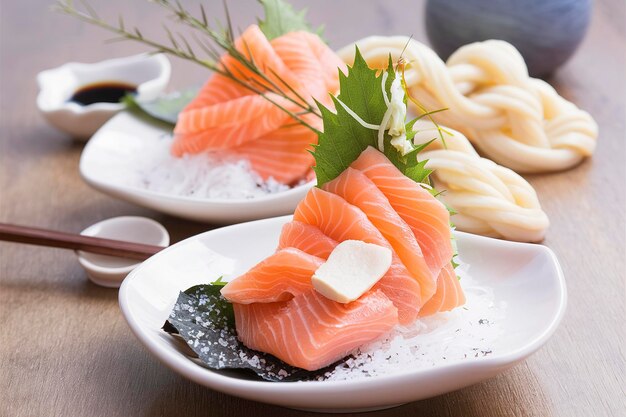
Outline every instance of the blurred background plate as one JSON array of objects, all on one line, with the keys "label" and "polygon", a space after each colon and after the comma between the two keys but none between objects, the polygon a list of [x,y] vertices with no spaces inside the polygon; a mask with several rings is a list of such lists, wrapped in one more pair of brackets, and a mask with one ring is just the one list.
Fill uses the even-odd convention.
[{"label": "blurred background plate", "polygon": [[157,192],[131,185],[140,181],[136,165],[136,155],[150,145],[157,146],[158,142],[167,139],[172,129],[160,124],[151,122],[127,112],[122,112],[115,116],[100,129],[95,134],[86,145],[81,156],[79,169],[82,177],[89,185],[102,192],[123,200],[181,218],[211,223],[232,223],[277,216],[292,213],[298,203],[315,183],[312,182],[284,191],[248,199],[215,199],[188,197]]}]

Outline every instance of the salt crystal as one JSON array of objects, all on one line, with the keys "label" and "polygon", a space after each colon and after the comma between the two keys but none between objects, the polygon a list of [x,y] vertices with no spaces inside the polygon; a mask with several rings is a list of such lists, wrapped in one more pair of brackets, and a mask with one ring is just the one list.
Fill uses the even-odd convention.
[{"label": "salt crystal", "polygon": [[260,360],[259,359],[257,355],[254,355],[253,357],[249,359],[248,363],[252,366],[255,367],[259,367]]},{"label": "salt crystal", "polygon": [[411,370],[434,367],[439,365],[467,360],[478,360],[483,357],[493,354],[497,349],[496,340],[501,333],[506,304],[493,302],[493,292],[491,288],[478,285],[462,267],[457,271],[462,276],[461,283],[466,295],[466,308],[458,308],[450,312],[444,312],[420,319],[408,326],[398,326],[386,339],[375,341],[358,349],[350,356],[319,380],[350,380],[390,374]]},{"label": "salt crystal", "polygon": [[136,159],[132,161],[136,175],[126,177],[129,185],[161,193],[196,198],[227,199],[250,199],[270,194],[286,191],[291,188],[271,178],[265,181],[251,169],[249,161],[226,159],[215,154],[204,153],[195,155],[186,155],[180,158],[172,156],[170,150],[172,142],[171,137],[165,136],[156,143],[152,143],[134,154]]}]

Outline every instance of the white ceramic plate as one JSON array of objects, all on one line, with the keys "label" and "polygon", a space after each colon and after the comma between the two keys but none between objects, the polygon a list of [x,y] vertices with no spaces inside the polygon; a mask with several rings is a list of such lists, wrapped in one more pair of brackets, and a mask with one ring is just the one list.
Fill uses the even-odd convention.
[{"label": "white ceramic plate", "polygon": [[215,223],[232,223],[276,216],[292,213],[298,203],[314,184],[313,182],[282,192],[250,199],[214,199],[185,197],[156,192],[129,185],[138,175],[134,162],[136,153],[148,146],[156,143],[169,132],[159,125],[150,123],[127,112],[122,112],[115,116],[97,131],[87,144],[81,156],[80,165],[80,174],[87,183],[102,192],[129,202],[175,216],[192,220]]},{"label": "white ceramic plate", "polygon": [[504,301],[508,304],[503,325],[504,331],[492,355],[425,369],[408,369],[402,373],[359,380],[310,382],[266,382],[241,378],[232,373],[211,371],[191,361],[161,328],[176,300],[179,292],[197,284],[209,282],[222,275],[229,279],[242,273],[275,251],[282,224],[290,220],[291,215],[225,227],[207,232],[178,243],[147,260],[127,277],[120,290],[119,299],[122,311],[132,330],[147,349],[172,369],[198,383],[219,391],[244,398],[288,407],[329,412],[347,412],[379,409],[434,396],[465,387],[491,377],[521,361],[542,346],[555,330],[565,310],[566,302],[566,289],[561,269],[553,252],[545,246],[504,241],[457,232],[458,249],[474,281],[494,288],[494,302]]}]

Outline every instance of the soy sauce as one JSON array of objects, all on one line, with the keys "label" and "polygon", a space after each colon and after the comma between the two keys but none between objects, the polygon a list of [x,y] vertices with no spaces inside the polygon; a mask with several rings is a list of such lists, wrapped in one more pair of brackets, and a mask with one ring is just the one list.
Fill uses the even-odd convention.
[{"label": "soy sauce", "polygon": [[125,83],[113,81],[102,82],[86,85],[77,90],[69,100],[82,105],[86,105],[103,102],[112,103],[117,103],[128,93],[135,93],[137,90],[136,86]]}]

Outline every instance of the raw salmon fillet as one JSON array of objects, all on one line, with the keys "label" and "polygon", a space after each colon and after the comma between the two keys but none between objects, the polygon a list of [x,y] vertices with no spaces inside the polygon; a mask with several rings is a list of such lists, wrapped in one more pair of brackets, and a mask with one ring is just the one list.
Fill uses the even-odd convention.
[{"label": "raw salmon fillet", "polygon": [[243,275],[231,281],[221,289],[221,294],[232,303],[248,304],[253,303],[268,303],[288,300],[299,294],[312,289],[311,278],[313,274],[323,263],[323,259],[308,254],[298,249],[292,248],[286,248],[278,251],[255,266]]},{"label": "raw salmon fillet", "polygon": [[317,370],[333,363],[344,357],[357,347],[381,337],[388,333],[398,322],[397,310],[387,296],[380,291],[370,291],[354,302],[343,304],[335,302],[312,290],[295,296],[291,301],[272,303],[233,304],[238,337],[249,348],[269,353],[294,366],[309,370]]},{"label": "raw salmon fillet", "polygon": [[[248,160],[253,170],[266,180],[272,178],[286,184],[292,184],[307,176],[314,160],[307,151],[317,140],[317,135],[302,125],[294,126],[295,121],[275,104],[295,113],[301,110],[296,104],[268,90],[279,88],[292,99],[302,102],[302,98],[312,105],[314,98],[329,106],[333,105],[328,95],[338,90],[338,71],[346,66],[339,58],[317,35],[306,32],[291,32],[269,41],[257,25],[251,25],[234,43],[241,54],[254,61],[271,82],[265,80],[227,54],[221,58],[220,69],[229,71],[264,92],[264,97],[247,89],[237,82],[217,73],[210,78],[196,97],[180,114],[174,132],[175,138],[171,152],[176,156],[207,151],[217,152],[222,159],[229,157]],[[304,117],[308,123],[321,130],[322,126],[318,117]],[[297,94],[286,87],[284,83],[288,84]]]},{"label": "raw salmon fillet", "polygon": [[[451,261],[453,250],[451,243],[450,216],[445,206],[434,197],[426,190],[404,175],[381,153],[372,147],[368,147],[350,167],[362,171],[382,192],[399,215],[409,226],[413,232],[421,248],[426,261],[434,275],[437,276],[443,267]],[[435,282],[427,290],[433,294],[435,290]]]},{"label": "raw salmon fillet", "polygon": [[[294,220],[318,227],[325,235],[338,242],[349,240],[358,240],[393,249],[389,243],[361,210],[347,202],[342,198],[336,195],[313,187],[298,206],[294,214]],[[422,304],[420,286],[417,281],[406,268],[395,252],[393,252],[392,265],[388,271],[373,288],[378,289],[388,296],[398,309],[398,314],[401,325],[414,321]]]},{"label": "raw salmon fillet", "polygon": [[432,273],[424,258],[422,251],[410,227],[398,214],[391,205],[387,198],[365,174],[360,171],[348,167],[341,175],[330,182],[324,184],[323,189],[344,198],[347,202],[359,208],[389,243],[400,259],[420,286],[422,300],[427,300],[434,294],[433,283],[437,280],[437,275]]},{"label": "raw salmon fillet", "polygon": [[309,254],[326,260],[330,254],[337,245],[338,242],[328,237],[317,227],[297,221],[292,221],[284,225],[281,232],[278,249],[282,249],[291,247],[299,249]]},{"label": "raw salmon fillet", "polygon": [[[312,188],[295,210],[293,220],[283,226],[276,253],[224,287],[222,294],[233,302],[238,336],[247,347],[271,354],[294,366],[310,370],[320,369],[335,362],[363,344],[384,337],[396,324],[409,324],[417,318],[454,309],[465,302],[465,297],[450,261],[453,253],[450,239],[449,214],[445,207],[417,184],[400,173],[384,155],[373,148],[369,148],[338,177],[321,188]],[[311,276],[339,243],[347,240],[358,240],[392,249],[392,263],[386,274],[366,293],[354,302],[343,304],[326,298],[312,287]]]},{"label": "raw salmon fillet", "polygon": [[[281,127],[253,141],[248,142],[243,145],[224,150],[223,153],[235,159],[243,159],[249,161],[252,168],[257,172],[263,172],[265,180],[271,177],[284,184],[293,185],[302,179],[309,181],[307,175],[314,163],[313,157],[309,151],[317,140],[316,134],[301,124],[285,127]],[[319,119],[311,119],[311,117],[303,116],[309,123],[315,126]]]},{"label": "raw salmon fillet", "polygon": [[[187,153],[198,153],[206,149],[219,150],[238,146],[274,131],[284,124],[288,116],[272,103],[258,95],[246,95],[223,103],[191,110],[185,110],[180,113],[174,132],[177,138],[172,147],[172,151],[177,157]],[[283,106],[292,106],[287,100],[275,94],[268,93],[268,97]],[[184,137],[184,141],[177,139]]]},{"label": "raw salmon fillet", "polygon": [[459,281],[451,264],[449,262],[441,271],[440,275],[437,281],[437,290],[435,294],[422,308],[419,313],[420,317],[428,316],[443,311],[449,311],[464,304],[465,302],[465,296]]}]

